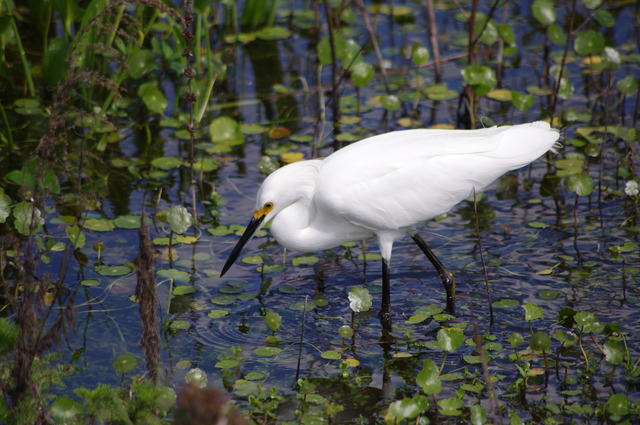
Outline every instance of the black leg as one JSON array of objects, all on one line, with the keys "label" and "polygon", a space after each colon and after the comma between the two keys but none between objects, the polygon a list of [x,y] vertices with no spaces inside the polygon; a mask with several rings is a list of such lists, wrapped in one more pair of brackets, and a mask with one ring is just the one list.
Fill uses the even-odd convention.
[{"label": "black leg", "polygon": [[382,300],[380,314],[381,319],[389,320],[391,316],[390,293],[390,276],[388,263],[383,257],[382,262]]},{"label": "black leg", "polygon": [[455,312],[455,284],[453,274],[449,272],[429,247],[422,237],[417,232],[411,237],[434,266],[438,272],[441,278],[447,294],[447,311],[453,315]]}]

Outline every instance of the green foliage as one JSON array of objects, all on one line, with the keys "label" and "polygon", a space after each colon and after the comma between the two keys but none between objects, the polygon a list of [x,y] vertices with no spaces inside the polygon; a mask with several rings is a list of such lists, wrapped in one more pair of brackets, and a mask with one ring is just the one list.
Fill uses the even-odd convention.
[{"label": "green foliage", "polygon": [[372,304],[372,296],[366,288],[359,286],[355,286],[350,289],[348,296],[350,304],[349,305],[352,311],[358,313],[367,311],[371,308]]},{"label": "green foliage", "polygon": [[428,359],[423,362],[423,367],[416,377],[416,382],[424,393],[429,395],[432,394],[439,394],[442,390],[442,384],[440,378],[440,372],[436,364],[432,360]]},{"label": "green foliage", "polygon": [[552,0],[535,0],[531,6],[533,15],[539,23],[545,26],[552,24],[556,21],[556,17],[557,17],[553,2]]},{"label": "green foliage", "polygon": [[282,323],[282,317],[277,313],[272,311],[268,311],[265,315],[264,318],[265,322],[270,330],[273,332],[277,331],[280,327]]},{"label": "green foliage", "polygon": [[467,65],[462,71],[462,75],[466,83],[472,86],[475,94],[480,95],[485,95],[496,86],[497,82],[495,72],[494,70],[487,66]]},{"label": "green foliage", "polygon": [[[173,356],[185,355],[179,343],[198,334],[198,353],[207,354],[208,331],[214,333],[216,359],[199,358],[201,369],[190,368],[186,379],[204,388],[209,372],[241,401],[242,408],[254,423],[276,423],[284,410],[301,423],[339,422],[338,413],[356,411],[392,423],[426,423],[427,418],[480,424],[492,421],[484,407],[489,399],[512,425],[534,418],[541,423],[576,422],[635,423],[639,410],[636,394],[640,371],[633,347],[637,340],[633,323],[610,324],[594,298],[606,293],[608,309],[624,287],[623,309],[633,304],[637,274],[637,131],[629,124],[639,80],[633,73],[638,61],[637,41],[610,31],[626,21],[630,2],[579,1],[574,26],[569,25],[572,3],[535,0],[522,17],[500,4],[491,13],[481,1],[474,17],[464,1],[456,20],[435,38],[448,47],[437,52],[427,38],[420,4],[372,4],[368,9],[375,32],[392,22],[398,36],[392,45],[382,33],[380,53],[368,44],[359,9],[331,0],[340,86],[327,88],[331,54],[326,18],[308,6],[289,12],[285,3],[266,0],[220,2],[218,10],[205,1],[195,1],[192,52],[186,54],[179,15],[164,3],[93,1],[81,5],[73,1],[6,3],[0,18],[1,62],[0,149],[5,184],[0,190],[0,218],[6,242],[0,249],[4,297],[0,322],[0,379],[10,385],[18,330],[12,321],[27,295],[38,294],[37,322],[69,329],[57,316],[70,294],[76,294],[75,317],[88,340],[103,321],[116,330],[122,341],[139,341],[134,327],[119,320],[133,320],[133,285],[143,198],[152,234],[168,222],[175,233],[185,233],[195,220],[185,208],[162,205],[195,205],[193,214],[209,233],[193,237],[193,252],[180,249],[167,263],[166,247],[177,242],[154,235],[158,279],[171,281],[171,287],[159,286],[160,296],[186,299],[166,308],[170,330],[190,329],[179,334],[166,332]],[[348,143],[385,129],[456,123],[456,108],[466,103],[474,122],[518,122],[524,119],[549,119],[564,132],[563,147],[543,166],[518,175],[513,193],[497,195],[515,208],[527,205],[527,227],[517,228],[533,236],[522,246],[513,246],[513,256],[532,251],[552,233],[559,241],[554,254],[535,259],[541,266],[525,278],[495,257],[489,260],[490,276],[510,274],[515,279],[543,280],[549,286],[525,295],[529,303],[521,307],[519,292],[505,293],[493,305],[501,324],[494,335],[481,335],[469,325],[418,298],[401,301],[410,315],[395,318],[391,342],[378,340],[370,291],[360,286],[349,292],[350,309],[361,314],[347,327],[330,295],[304,302],[305,282],[330,282],[333,268],[298,267],[285,285],[269,238],[241,260],[256,279],[216,283],[226,239],[243,230],[222,205],[236,201],[228,194],[253,190],[256,168],[265,174],[279,167],[282,153],[325,155],[333,139]],[[34,423],[38,411],[60,423],[169,423],[166,413],[176,401],[172,390],[135,379],[126,389],[98,383],[114,379],[100,373],[100,364],[69,335],[70,364],[88,364],[93,389],[73,388],[76,397],[54,397],[70,369],[45,354],[33,357],[34,389],[42,395],[14,407],[0,400],[0,423]],[[328,367],[283,392],[276,387],[278,366],[293,359],[303,309],[325,336],[302,340],[303,362],[320,361]],[[398,400],[365,398],[380,389],[370,382],[381,367],[390,378]],[[347,247],[342,258],[337,253],[294,256],[290,264],[304,267],[333,258],[345,263],[353,257]],[[209,122],[208,128],[184,128],[193,121],[184,102],[188,84],[197,100],[195,122]],[[331,129],[329,90],[339,92],[342,120]],[[134,353],[115,358],[118,375],[141,367]],[[219,353],[227,338],[250,343],[250,348]],[[502,235],[491,234],[487,240],[507,240],[517,234],[500,221]],[[446,85],[434,74],[437,61],[446,66]],[[187,57],[197,74],[187,83],[184,73]],[[548,375],[541,385],[546,360],[560,373]],[[531,216],[556,206],[553,219]],[[25,287],[24,273],[43,286]],[[276,138],[270,128],[286,128],[287,136]],[[476,318],[481,332],[487,321],[481,310]],[[186,146],[193,130],[195,159]],[[452,11],[436,1],[437,16]],[[178,372],[194,359],[179,359]],[[377,253],[367,252],[363,260],[380,259]],[[113,301],[126,299],[126,313]],[[297,45],[309,43],[303,58]],[[592,238],[602,221],[607,229]],[[616,388],[616,394],[592,388]],[[21,263],[29,252],[33,263]]]},{"label": "green foliage", "polygon": [[193,219],[191,214],[185,207],[178,205],[173,205],[169,210],[167,217],[169,223],[173,232],[180,234],[186,232],[193,223]]}]

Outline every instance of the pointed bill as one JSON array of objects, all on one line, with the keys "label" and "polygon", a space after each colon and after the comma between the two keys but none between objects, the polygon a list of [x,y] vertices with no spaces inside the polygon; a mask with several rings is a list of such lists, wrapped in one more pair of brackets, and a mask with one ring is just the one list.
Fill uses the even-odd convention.
[{"label": "pointed bill", "polygon": [[245,245],[251,240],[254,235],[262,226],[265,216],[264,214],[257,216],[257,218],[254,216],[249,223],[246,228],[240,239],[232,251],[223,267],[219,277],[223,277],[229,269],[234,263],[236,261]]}]

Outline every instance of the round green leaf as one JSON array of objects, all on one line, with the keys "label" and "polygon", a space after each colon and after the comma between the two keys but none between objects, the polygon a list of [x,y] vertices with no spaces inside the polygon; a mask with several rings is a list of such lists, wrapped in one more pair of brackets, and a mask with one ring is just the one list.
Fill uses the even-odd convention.
[{"label": "round green leaf", "polygon": [[228,315],[230,313],[229,312],[225,310],[221,310],[213,309],[215,310],[211,310],[208,314],[208,317],[215,318],[220,318]]},{"label": "round green leaf", "polygon": [[113,368],[120,373],[126,373],[131,371],[135,369],[138,364],[138,360],[136,356],[130,353],[122,353],[116,357],[113,363]]},{"label": "round green leaf", "polygon": [[587,196],[591,194],[593,190],[593,181],[590,176],[585,173],[581,173],[570,176],[567,181],[567,187],[573,192],[580,196]]},{"label": "round green leaf", "polygon": [[511,100],[513,104],[518,110],[523,111],[530,109],[534,103],[534,96],[530,94],[523,94],[516,91],[511,91]]},{"label": "round green leaf", "polygon": [[611,396],[606,404],[606,409],[610,414],[620,416],[628,415],[630,407],[630,403],[626,395],[622,393],[618,393]]},{"label": "round green leaf", "polygon": [[559,46],[564,46],[566,42],[566,36],[562,28],[556,24],[552,24],[547,27],[547,35],[552,43]]},{"label": "round green leaf", "polygon": [[89,230],[106,232],[115,229],[112,221],[107,219],[101,218],[89,218],[84,221],[83,226],[84,228]]},{"label": "round green leaf", "polygon": [[19,233],[26,236],[40,232],[44,225],[45,221],[41,216],[41,211],[29,202],[24,201],[17,204],[14,208],[13,212],[14,222],[14,226]]},{"label": "round green leaf", "polygon": [[140,227],[141,223],[141,216],[131,215],[124,215],[116,217],[113,221],[113,223],[116,227],[126,229],[136,229]]},{"label": "round green leaf", "polygon": [[423,395],[416,395],[414,397],[396,401],[390,404],[385,417],[385,423],[404,423],[403,419],[412,419],[427,411],[429,407],[429,399]]},{"label": "round green leaf", "polygon": [[86,241],[86,237],[82,231],[78,226],[75,225],[70,227],[66,228],[66,232],[67,236],[73,244],[75,249],[80,249],[85,246]]},{"label": "round green leaf", "polygon": [[292,259],[292,265],[296,266],[303,265],[311,265],[316,264],[319,260],[317,257],[313,256],[299,256]]},{"label": "round green leaf", "polygon": [[181,234],[185,232],[192,225],[193,221],[191,213],[183,206],[179,205],[173,205],[169,210],[167,217],[169,223],[173,232]]},{"label": "round green leaf", "polygon": [[267,274],[273,274],[281,272],[284,268],[282,265],[274,264],[275,265],[264,266],[260,269],[262,273]]},{"label": "round green leaf", "polygon": [[173,294],[178,296],[191,294],[196,292],[196,287],[192,285],[180,285],[173,288]]},{"label": "round green leaf", "polygon": [[525,320],[527,321],[531,321],[537,319],[541,319],[543,318],[543,314],[542,309],[538,306],[534,304],[526,304],[522,305],[522,307],[525,311]]},{"label": "round green leaf", "polygon": [[538,22],[545,26],[554,23],[556,19],[556,12],[552,0],[535,0],[531,6],[533,15]]},{"label": "round green leaf", "polygon": [[138,96],[141,97],[145,105],[150,112],[157,114],[162,114],[167,107],[169,102],[160,89],[159,89],[157,81],[150,81],[139,86],[138,91]]},{"label": "round green leaf", "polygon": [[481,425],[485,424],[488,418],[488,415],[485,408],[479,404],[475,404],[471,409],[471,414],[470,418],[473,425]]},{"label": "round green leaf", "polygon": [[453,99],[457,97],[458,93],[453,90],[449,89],[446,84],[435,84],[428,86],[424,89],[427,96],[430,100],[437,101],[441,101]]},{"label": "round green leaf", "polygon": [[620,365],[626,358],[626,350],[624,346],[618,341],[612,340],[608,340],[605,344],[603,348],[605,355],[606,361],[613,365]]},{"label": "round green leaf", "polygon": [[129,62],[129,66],[127,70],[130,76],[135,79],[139,79],[140,78],[155,68],[155,56],[153,52],[145,49],[141,49],[136,52],[132,54]]},{"label": "round green leaf", "polygon": [[541,352],[548,352],[551,344],[551,340],[547,333],[539,331],[533,334],[530,339],[530,346],[534,351]]},{"label": "round green leaf", "polygon": [[263,264],[264,263],[264,259],[260,256],[256,255],[258,256],[250,256],[242,258],[241,261],[243,263],[253,265]]},{"label": "round green leaf", "polygon": [[184,320],[177,320],[170,322],[170,325],[169,325],[172,330],[187,330],[192,327],[192,323],[188,321]]},{"label": "round green leaf", "polygon": [[82,414],[83,410],[78,402],[66,396],[62,396],[55,399],[50,408],[49,412],[54,420],[55,423],[73,423]]},{"label": "round green leaf", "polygon": [[231,118],[226,116],[221,116],[212,121],[209,127],[210,136],[213,143],[225,144],[229,145],[242,144],[244,141],[244,137],[239,124]]},{"label": "round green leaf", "polygon": [[341,337],[346,339],[351,338],[352,338],[354,334],[354,331],[350,326],[344,325],[338,329],[338,333]]},{"label": "round green leaf", "polygon": [[253,353],[259,356],[266,357],[272,357],[277,355],[281,353],[282,349],[275,347],[269,347],[263,346],[265,347],[259,347],[255,349],[254,349]]},{"label": "round green leaf", "polygon": [[509,44],[513,44],[515,41],[515,34],[511,26],[507,23],[502,23],[497,26],[499,36],[503,39],[505,43]]},{"label": "round green leaf", "polygon": [[227,360],[222,360],[218,362],[214,365],[214,367],[222,369],[233,369],[238,367],[239,366],[239,362],[237,360],[233,359],[225,359]]},{"label": "round green leaf", "polygon": [[111,266],[103,265],[95,267],[95,272],[102,276],[111,277],[116,277],[128,275],[134,271],[134,269],[129,263],[124,265],[117,265]]},{"label": "round green leaf", "polygon": [[539,292],[538,292],[537,296],[542,299],[553,299],[557,298],[561,294],[559,291],[551,290],[544,290]]},{"label": "round green leaf", "polygon": [[442,388],[439,369],[433,360],[428,359],[423,362],[423,367],[416,377],[416,382],[421,388],[424,393],[428,395],[433,394],[437,394],[441,392]]},{"label": "round green leaf", "polygon": [[400,101],[397,96],[393,95],[384,95],[380,97],[380,101],[382,105],[386,110],[390,111],[394,111],[400,108],[401,104]]},{"label": "round green leaf", "polygon": [[599,332],[602,327],[597,319],[592,313],[588,312],[579,312],[575,314],[574,318],[577,328],[584,332],[588,333],[595,332]]},{"label": "round green leaf", "polygon": [[238,297],[234,295],[220,295],[211,299],[211,303],[218,305],[228,305],[232,304],[237,301]]},{"label": "round green leaf", "polygon": [[263,380],[266,376],[264,373],[253,371],[246,374],[245,377],[246,380],[251,381]]},{"label": "round green leaf", "polygon": [[278,330],[281,325],[282,321],[282,317],[277,313],[272,311],[268,311],[265,315],[264,318],[265,322],[269,328],[270,330],[274,332]]},{"label": "round green leaf", "polygon": [[[208,157],[201,157],[196,159],[196,160],[193,164],[194,169],[200,172],[210,172],[219,168],[220,163],[212,158]],[[185,161],[184,164],[186,167],[190,166],[190,163]]]},{"label": "round green leaf", "polygon": [[520,305],[518,301],[514,299],[501,299],[503,300],[498,300],[494,302],[493,303],[493,307],[500,308],[512,308],[517,307]]},{"label": "round green leaf", "polygon": [[595,13],[594,17],[597,22],[604,27],[611,28],[616,25],[615,24],[615,18],[609,11],[605,10],[599,10]]},{"label": "round green leaf", "polygon": [[159,157],[151,161],[151,166],[165,170],[177,168],[183,165],[184,161],[182,159],[175,157]]},{"label": "round green leaf", "polygon": [[367,311],[371,308],[372,304],[372,297],[368,290],[361,286],[355,286],[350,289],[348,296],[349,301],[351,310],[357,313]]},{"label": "round green leaf", "polygon": [[463,407],[463,402],[459,398],[455,397],[450,397],[440,401],[439,404],[439,412],[446,416],[459,416],[463,413],[459,410]]},{"label": "round green leaf", "polygon": [[630,95],[635,94],[638,90],[639,83],[637,79],[630,75],[626,75],[622,80],[618,81],[616,86],[618,90],[622,93],[626,95]]},{"label": "round green leaf", "polygon": [[467,65],[461,72],[465,82],[473,87],[475,92],[480,95],[483,95],[489,92],[492,88],[496,86],[497,82],[495,71],[487,66]]},{"label": "round green leaf", "polygon": [[280,26],[268,26],[255,33],[256,38],[269,41],[288,39],[291,34],[291,31],[284,27]]},{"label": "round green leaf", "polygon": [[590,9],[594,9],[598,8],[602,4],[604,0],[582,0],[583,5],[588,8]]},{"label": "round green leaf", "polygon": [[360,61],[354,65],[351,69],[351,78],[353,82],[356,87],[364,87],[368,85],[372,79],[374,75],[374,68],[369,64],[363,61]]},{"label": "round green leaf", "polygon": [[330,350],[322,353],[321,352],[321,357],[328,360],[336,360],[341,359],[341,357],[340,353],[334,350]]},{"label": "round green leaf", "polygon": [[512,332],[507,339],[510,345],[514,348],[518,347],[523,341],[524,343],[524,338],[521,334],[516,332]]},{"label": "round green leaf", "polygon": [[207,386],[208,379],[207,375],[205,371],[199,368],[192,368],[186,373],[185,378],[185,382],[193,384],[199,388],[203,388]]},{"label": "round green leaf", "polygon": [[411,54],[411,58],[413,62],[417,65],[421,65],[429,60],[429,52],[427,48],[416,43],[415,42],[412,46]]},{"label": "round green leaf", "polygon": [[600,54],[603,50],[605,46],[605,40],[603,36],[599,32],[592,30],[587,31],[578,33],[575,39],[574,44],[574,48],[577,53],[581,55],[595,55]]},{"label": "round green leaf", "polygon": [[437,336],[437,341],[438,345],[443,351],[448,352],[454,352],[461,346],[464,341],[464,334],[462,329],[458,328],[443,328],[438,331]]}]

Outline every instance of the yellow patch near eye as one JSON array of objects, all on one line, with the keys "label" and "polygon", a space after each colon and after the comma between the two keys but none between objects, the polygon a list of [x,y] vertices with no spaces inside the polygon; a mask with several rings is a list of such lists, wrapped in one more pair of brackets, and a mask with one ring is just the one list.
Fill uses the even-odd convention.
[{"label": "yellow patch near eye", "polygon": [[260,217],[266,216],[268,213],[272,211],[274,206],[273,202],[268,202],[263,205],[263,207],[259,209],[254,212],[254,219],[260,219]]}]

